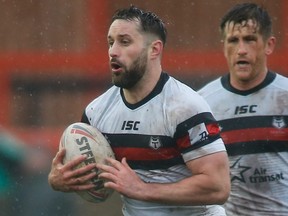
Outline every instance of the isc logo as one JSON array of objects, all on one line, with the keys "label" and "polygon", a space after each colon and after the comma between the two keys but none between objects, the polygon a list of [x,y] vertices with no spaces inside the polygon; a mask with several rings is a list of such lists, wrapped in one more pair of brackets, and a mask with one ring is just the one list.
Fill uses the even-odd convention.
[{"label": "isc logo", "polygon": [[235,115],[238,114],[252,113],[256,113],[256,109],[257,105],[249,105],[251,106],[247,105],[242,105],[244,106],[237,106],[235,110],[235,114],[234,112]]},{"label": "isc logo", "polygon": [[121,130],[139,130],[138,126],[140,123],[140,121],[124,121],[122,125]]}]

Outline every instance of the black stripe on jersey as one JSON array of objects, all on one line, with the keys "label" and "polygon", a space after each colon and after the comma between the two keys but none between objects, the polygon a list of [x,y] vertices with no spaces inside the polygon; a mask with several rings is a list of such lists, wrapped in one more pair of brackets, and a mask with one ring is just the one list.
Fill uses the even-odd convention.
[{"label": "black stripe on jersey", "polygon": [[207,145],[221,138],[220,134],[216,135],[212,137],[211,135],[210,138],[206,140],[200,141],[197,142],[192,145],[191,145],[187,148],[183,150],[182,151],[183,154],[199,148],[203,146]]},{"label": "black stripe on jersey", "polygon": [[260,153],[277,152],[287,152],[288,150],[288,145],[287,141],[272,141],[259,140],[255,141],[248,142],[232,143],[234,144],[225,145],[227,152],[229,156],[241,155],[252,154]]},{"label": "black stripe on jersey", "polygon": [[[188,119],[177,126],[175,136],[174,136],[177,141],[178,146],[182,153],[185,153],[190,151],[201,147],[213,142],[214,141],[222,137],[220,137],[220,136],[218,124],[213,116],[210,112],[205,112],[196,115]],[[206,131],[209,133],[207,137],[203,138],[199,141],[191,145],[190,138],[188,132],[189,130],[198,125],[202,123],[206,124],[206,128],[210,125],[214,124],[217,130],[214,134],[210,133],[210,131]]]},{"label": "black stripe on jersey", "polygon": [[263,82],[261,83],[257,86],[249,90],[244,90],[246,91],[239,90],[233,87],[230,82],[230,74],[227,74],[221,77],[221,82],[223,87],[227,90],[236,94],[245,96],[260,90],[261,89],[265,87],[274,81],[275,77],[276,77],[276,73],[269,71],[268,72]]},{"label": "black stripe on jersey", "polygon": [[216,121],[212,114],[209,112],[203,112],[205,113],[200,113],[186,120],[178,125],[176,129],[175,136],[174,134],[175,139],[177,139],[183,137],[187,134],[187,131],[198,125],[202,123],[206,124],[206,125],[210,123],[216,123]]},{"label": "black stripe on jersey", "polygon": [[108,137],[108,138],[111,143],[109,144],[113,147],[123,147],[142,148],[149,148],[149,144],[151,137],[159,137],[159,140],[163,146],[161,147],[175,147],[175,141],[173,138],[166,136],[161,136],[157,135],[153,136],[154,135],[133,134],[115,134],[103,133],[104,135]]},{"label": "black stripe on jersey", "polygon": [[[155,135],[155,136],[150,135],[132,134],[113,134],[103,133],[108,140],[115,154],[117,160],[120,160],[124,157],[126,157],[128,164],[134,169],[158,169],[167,168],[176,165],[180,164],[184,164],[181,154],[175,141],[172,137]],[[150,146],[151,137],[156,137],[157,141],[160,145],[159,148],[155,149]]]},{"label": "black stripe on jersey", "polygon": [[81,122],[85,123],[90,125],[90,123],[87,116],[85,111],[84,111],[81,118]]},{"label": "black stripe on jersey", "polygon": [[249,116],[251,117],[231,118],[233,119],[220,120],[219,123],[221,127],[222,132],[224,132],[234,130],[258,128],[267,128],[272,127],[273,119],[276,118],[281,118],[285,121],[284,122],[288,123],[288,116]]},{"label": "black stripe on jersey", "polygon": [[[269,152],[279,152],[288,151],[288,130],[287,126],[288,120],[288,116],[252,116],[250,117],[245,117],[232,119],[228,119],[219,121],[221,128],[221,135],[224,141],[227,152],[229,156],[247,154],[251,154]],[[275,126],[279,126],[279,128],[275,127]],[[275,125],[273,126],[273,121]],[[287,125],[284,127],[285,123]]]},{"label": "black stripe on jersey", "polygon": [[140,160],[135,161],[133,160],[127,161],[129,165],[132,169],[139,169],[148,170],[163,169],[167,169],[175,165],[185,164],[182,157],[180,156],[175,158],[164,160],[152,160],[148,161]]}]

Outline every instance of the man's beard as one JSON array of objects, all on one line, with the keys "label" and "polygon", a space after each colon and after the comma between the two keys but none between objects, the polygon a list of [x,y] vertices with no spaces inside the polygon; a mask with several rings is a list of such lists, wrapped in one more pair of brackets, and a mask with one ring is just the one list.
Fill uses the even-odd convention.
[{"label": "man's beard", "polygon": [[122,65],[123,70],[124,71],[119,74],[112,74],[112,83],[116,86],[127,89],[130,89],[136,85],[141,79],[145,73],[147,66],[147,52],[144,50],[136,60],[132,63],[130,68],[128,69],[126,66]]}]

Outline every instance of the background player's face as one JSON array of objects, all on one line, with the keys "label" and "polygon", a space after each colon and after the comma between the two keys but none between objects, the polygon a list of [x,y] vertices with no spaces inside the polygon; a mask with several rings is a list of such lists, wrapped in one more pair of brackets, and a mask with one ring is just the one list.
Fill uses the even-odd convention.
[{"label": "background player's face", "polygon": [[110,61],[110,66],[112,74],[112,81],[114,85],[128,89],[133,87],[142,78],[145,73],[147,66],[147,49],[145,41],[145,36],[139,30],[139,21],[134,20],[132,21],[122,20],[118,19],[113,22],[110,27],[108,34],[109,53]]},{"label": "background player's face", "polygon": [[259,33],[257,23],[251,20],[246,21],[248,22],[238,23],[230,23],[226,25],[224,35],[224,54],[227,61],[231,76],[231,81],[240,82],[248,82],[260,80],[262,81],[266,74],[267,69],[266,66],[266,56],[272,52],[270,48],[270,39],[264,40],[261,34]]}]

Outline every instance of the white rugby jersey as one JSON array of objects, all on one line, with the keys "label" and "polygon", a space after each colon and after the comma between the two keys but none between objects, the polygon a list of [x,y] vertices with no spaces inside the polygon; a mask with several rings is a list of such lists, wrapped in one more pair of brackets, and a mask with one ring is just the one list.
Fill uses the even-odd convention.
[{"label": "white rugby jersey", "polygon": [[[129,104],[124,98],[122,89],[114,86],[90,103],[86,108],[81,121],[88,123],[97,128],[103,133],[109,142],[118,160],[126,157],[128,163],[136,172],[144,182],[149,182],[166,183],[175,182],[192,175],[185,165],[185,162],[213,153],[222,151],[226,151],[222,140],[219,134],[219,127],[211,113],[210,109],[206,102],[197,93],[187,86],[166,74],[162,73],[160,79],[152,92],[145,98],[137,104]],[[224,212],[220,206],[169,206],[161,204],[145,202],[129,199],[123,196],[123,212],[125,216],[135,215],[139,216],[190,215],[211,215],[216,212]],[[225,215],[225,213],[219,214],[216,215]]]},{"label": "white rugby jersey", "polygon": [[221,77],[199,90],[199,92],[207,101],[215,117],[219,122],[221,129],[221,135],[224,141],[230,161],[231,183],[231,192],[228,201],[225,205],[227,215],[248,216],[284,216],[288,216],[288,79],[280,75],[269,71],[264,81],[256,87],[248,91],[241,91],[237,90],[230,85],[229,79],[229,75]]}]

